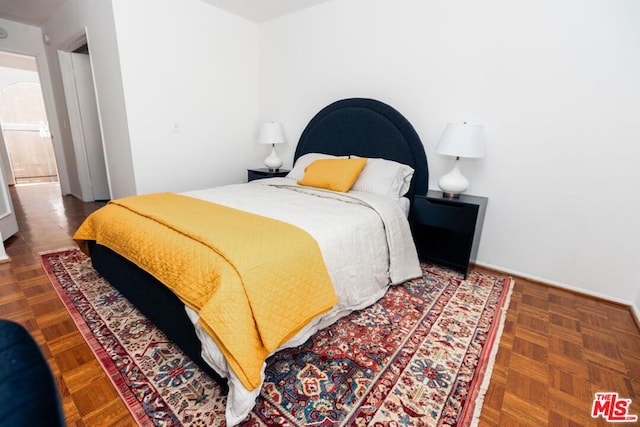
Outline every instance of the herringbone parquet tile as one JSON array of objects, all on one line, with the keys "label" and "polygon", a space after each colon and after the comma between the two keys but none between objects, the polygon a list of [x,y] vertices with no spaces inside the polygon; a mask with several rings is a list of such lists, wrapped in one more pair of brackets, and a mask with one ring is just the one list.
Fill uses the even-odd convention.
[{"label": "herringbone parquet tile", "polygon": [[[515,277],[516,282],[480,422],[484,426],[574,426],[607,425],[602,419],[594,420],[589,416],[595,391],[616,391],[623,397],[632,399],[631,413],[640,415],[640,332],[628,308]],[[68,426],[129,426],[135,423],[53,290],[41,268],[38,253],[75,245],[70,237],[83,219],[100,205],[93,203],[83,203],[72,197],[61,197],[57,183],[12,188],[12,197],[21,232],[6,242],[6,250],[12,261],[0,265],[0,317],[16,320],[26,326],[40,345],[54,372],[62,397]]]}]

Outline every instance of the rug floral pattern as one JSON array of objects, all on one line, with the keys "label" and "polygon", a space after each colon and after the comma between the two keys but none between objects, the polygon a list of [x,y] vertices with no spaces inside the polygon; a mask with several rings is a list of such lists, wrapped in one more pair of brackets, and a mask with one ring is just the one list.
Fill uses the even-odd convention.
[{"label": "rug floral pattern", "polygon": [[[279,352],[268,360],[265,382],[255,408],[244,424],[248,426],[335,426],[452,426],[469,424],[502,312],[507,303],[512,281],[507,278],[473,272],[465,282],[458,273],[423,263],[423,277],[391,288],[380,301],[364,310],[355,312],[329,327],[320,331],[301,346]],[[87,257],[78,250],[70,250],[43,255],[43,263],[56,289],[138,422],[147,425],[223,426],[226,399],[219,387],[147,320],[123,297],[93,270]]]}]

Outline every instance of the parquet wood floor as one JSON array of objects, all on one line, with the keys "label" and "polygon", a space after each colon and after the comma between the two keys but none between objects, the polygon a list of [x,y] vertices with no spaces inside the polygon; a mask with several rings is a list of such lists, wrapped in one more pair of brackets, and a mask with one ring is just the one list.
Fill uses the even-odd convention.
[{"label": "parquet wood floor", "polygon": [[[594,392],[613,391],[632,400],[630,414],[640,414],[640,331],[628,307],[594,299],[516,277],[516,282],[480,422],[481,426],[574,426],[607,425],[602,419],[594,420],[590,416]],[[95,203],[84,203],[72,197],[62,197],[57,183],[12,187],[11,192],[20,230],[4,244],[11,261],[0,265],[0,317],[12,319],[25,325],[40,345],[55,375],[63,400],[68,426],[129,426],[135,423],[51,286],[41,267],[38,253],[73,246],[71,235],[88,214],[100,206]]]}]

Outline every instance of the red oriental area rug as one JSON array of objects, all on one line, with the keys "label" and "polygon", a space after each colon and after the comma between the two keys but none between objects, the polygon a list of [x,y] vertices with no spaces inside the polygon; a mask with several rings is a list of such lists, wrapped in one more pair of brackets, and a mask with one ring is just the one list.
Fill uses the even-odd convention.
[{"label": "red oriental area rug", "polygon": [[[473,271],[464,282],[458,273],[423,263],[423,277],[391,288],[381,300],[366,309],[355,312],[316,334],[300,347],[280,351],[267,361],[266,379],[255,407],[243,425],[249,426],[374,426],[392,425],[415,426],[464,426],[477,424],[513,283],[511,279]],[[43,266],[58,294],[137,422],[142,425],[207,425],[224,426],[225,398],[217,384],[206,375],[92,268],[90,260],[79,250],[66,250],[42,255]]]}]

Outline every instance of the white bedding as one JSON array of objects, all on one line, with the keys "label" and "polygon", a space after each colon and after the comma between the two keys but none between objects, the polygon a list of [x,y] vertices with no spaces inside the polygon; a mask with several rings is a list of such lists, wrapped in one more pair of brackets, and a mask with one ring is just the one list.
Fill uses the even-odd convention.
[{"label": "white bedding", "polygon": [[[391,200],[375,194],[360,192],[351,192],[344,194],[298,186],[292,178],[273,178],[191,192],[183,194],[291,223],[305,230],[317,240],[339,301],[331,311],[315,319],[279,349],[300,345],[316,332],[355,310],[367,307],[382,297],[390,284],[396,284],[421,275],[419,263],[404,210],[398,200]],[[187,312],[203,345],[203,358],[222,376],[228,378],[229,388],[226,411],[227,425],[235,425],[243,421],[255,404],[260,388],[250,391],[245,388],[227,364],[214,341],[199,325],[197,313],[187,308]]]}]

